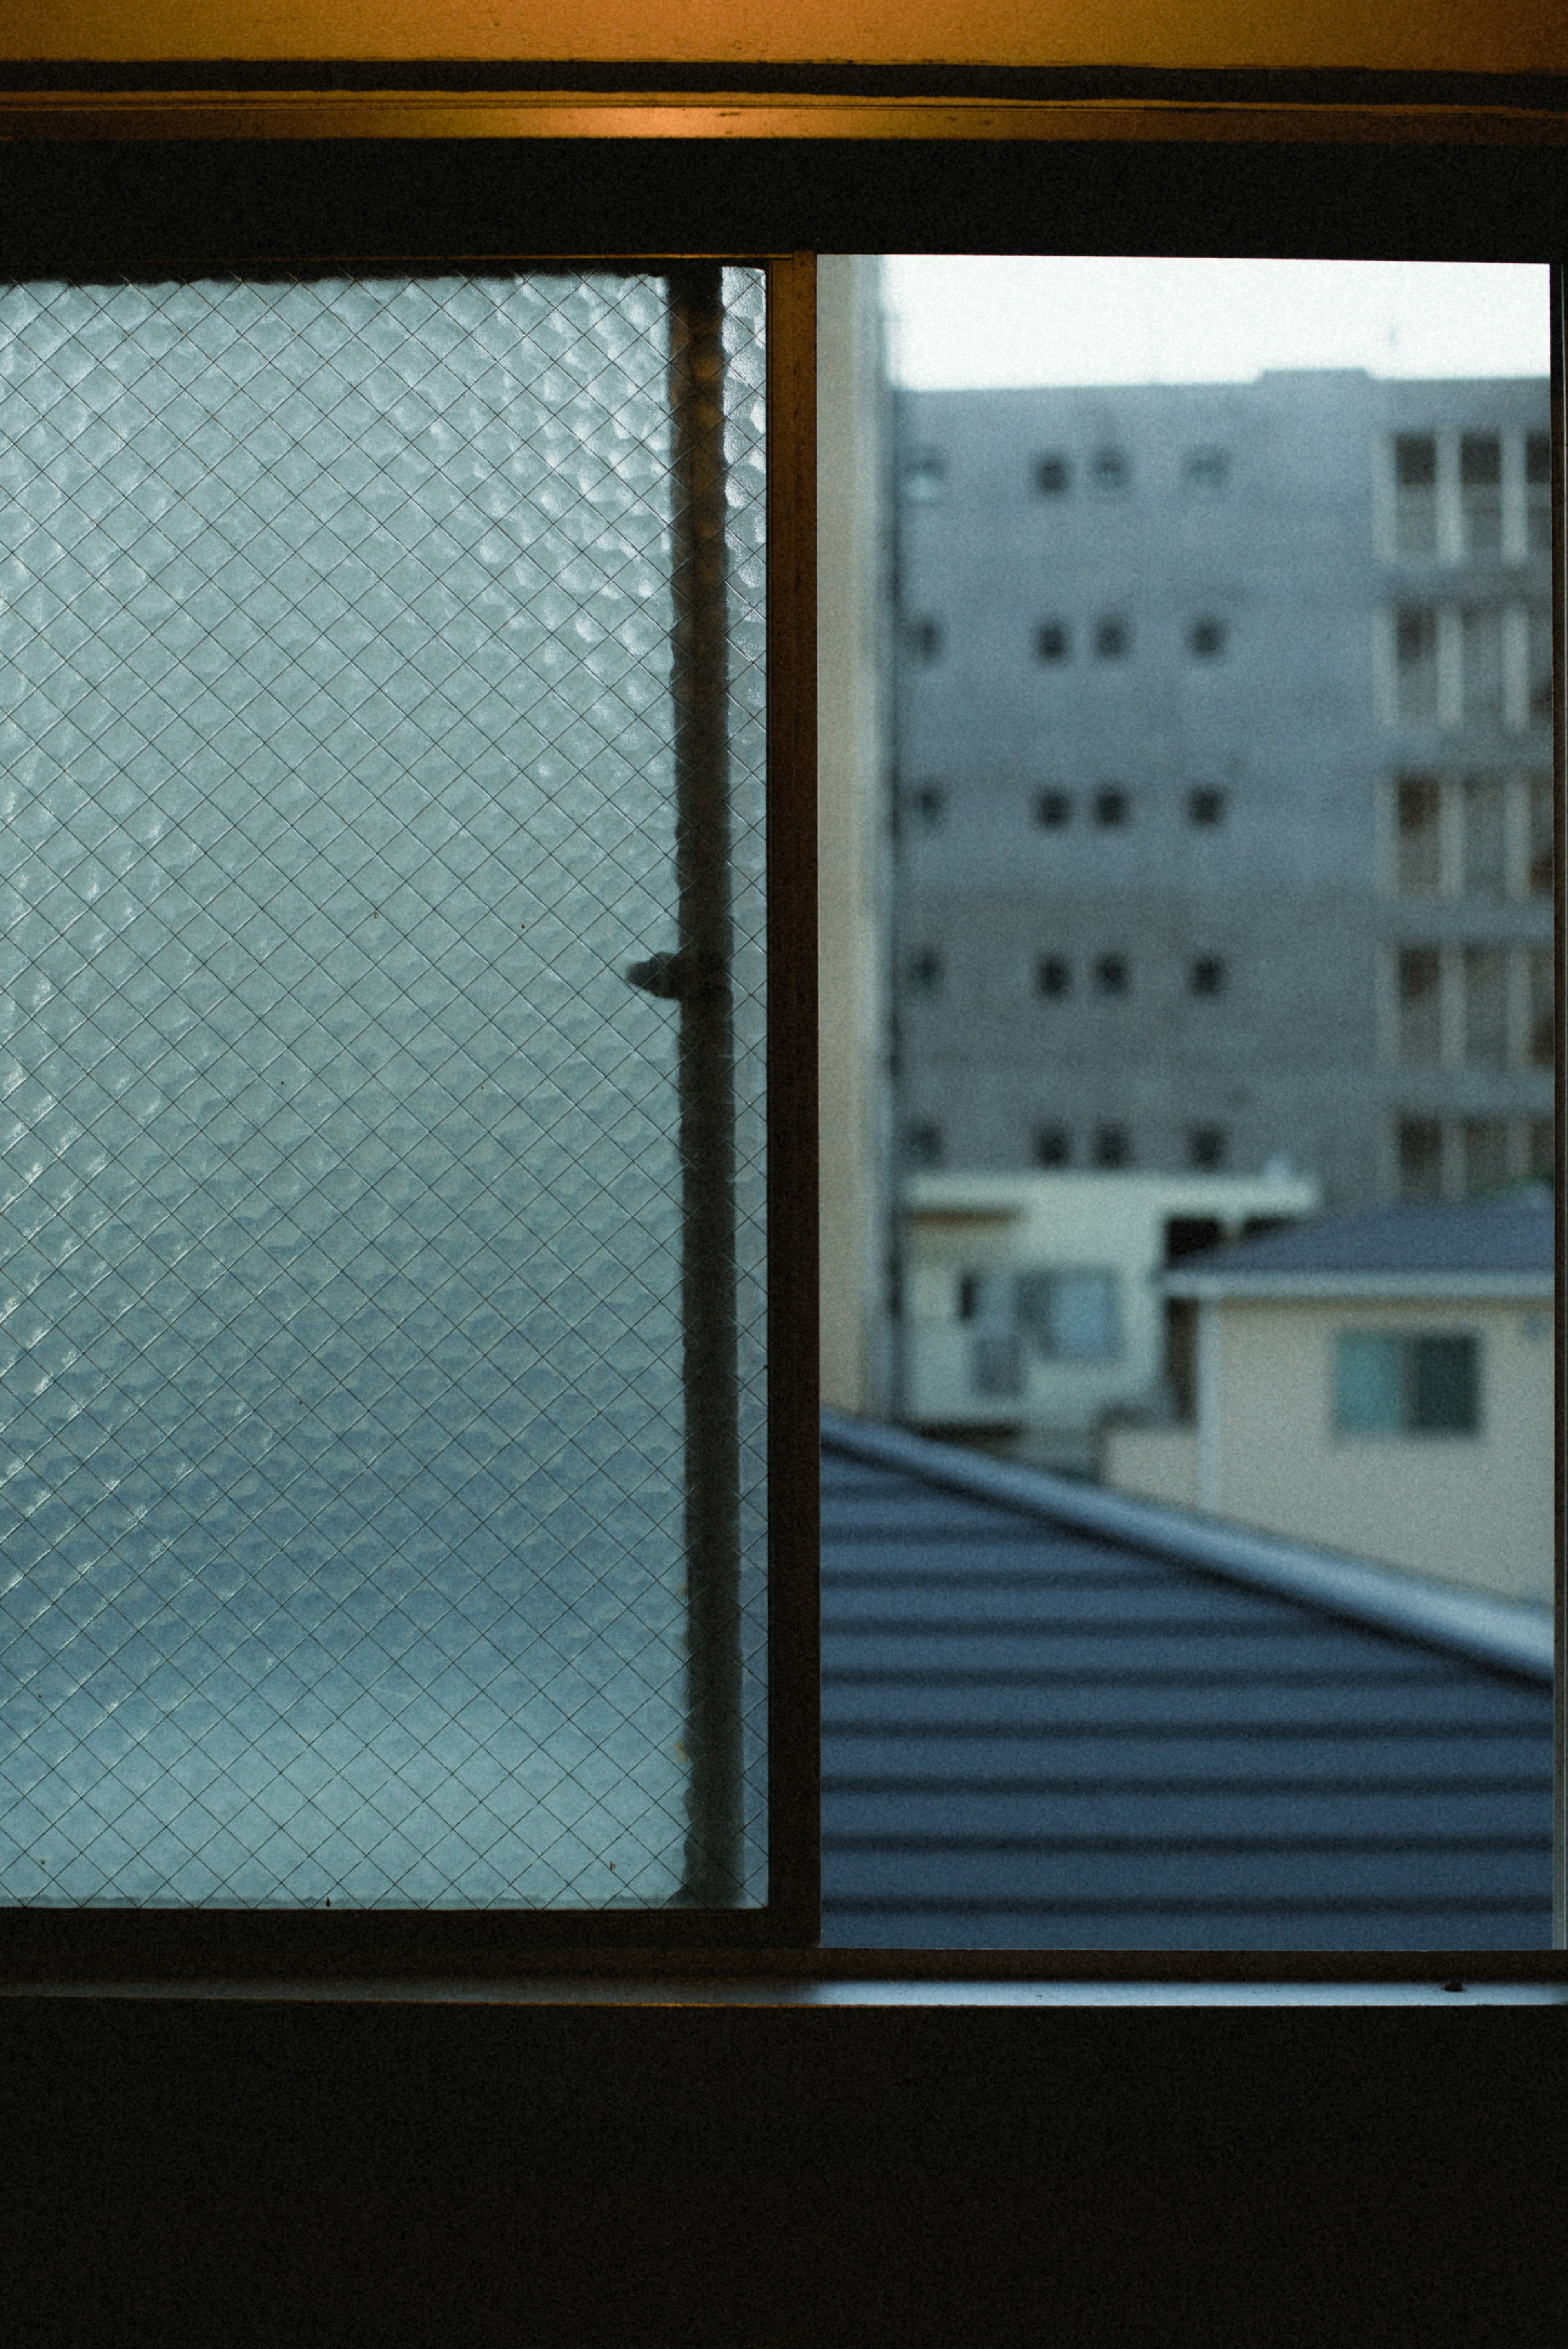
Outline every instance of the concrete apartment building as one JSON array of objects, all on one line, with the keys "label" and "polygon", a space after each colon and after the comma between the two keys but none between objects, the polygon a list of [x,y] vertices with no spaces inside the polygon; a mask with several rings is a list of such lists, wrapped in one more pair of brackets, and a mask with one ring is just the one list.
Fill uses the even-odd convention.
[{"label": "concrete apartment building", "polygon": [[1251,1174],[1282,1162],[1316,1181],[1327,1207],[1391,1197],[1459,1197],[1552,1164],[1550,440],[1545,380],[1386,380],[1348,370],[1265,374],[1252,383],[900,394],[895,989],[903,1164],[1002,1173],[1032,1167]]}]

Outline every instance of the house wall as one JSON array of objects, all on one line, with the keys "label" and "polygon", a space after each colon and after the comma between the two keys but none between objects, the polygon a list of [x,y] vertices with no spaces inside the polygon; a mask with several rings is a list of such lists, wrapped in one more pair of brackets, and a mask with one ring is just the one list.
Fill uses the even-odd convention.
[{"label": "house wall", "polygon": [[[1204,1505],[1243,1523],[1524,1600],[1550,1601],[1552,1546],[1552,1365],[1549,1310],[1543,1304],[1469,1300],[1450,1302],[1226,1302],[1219,1310],[1220,1433],[1214,1452],[1216,1491]],[[1480,1335],[1481,1428],[1478,1436],[1346,1436],[1334,1432],[1334,1339],[1348,1330],[1476,1331]]]}]

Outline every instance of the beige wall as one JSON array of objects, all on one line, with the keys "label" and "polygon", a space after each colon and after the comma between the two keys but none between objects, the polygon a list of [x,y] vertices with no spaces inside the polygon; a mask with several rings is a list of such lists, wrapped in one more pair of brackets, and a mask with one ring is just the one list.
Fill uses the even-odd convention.
[{"label": "beige wall", "polygon": [[883,970],[884,827],[881,597],[884,556],[877,262],[871,256],[822,255],[818,264],[818,523],[821,1338],[822,1398],[828,1405],[873,1417],[886,1411],[886,1336],[881,1309],[886,1251]]},{"label": "beige wall", "polygon": [[[1107,1480],[1152,1498],[1191,1502],[1241,1523],[1520,1599],[1549,1603],[1552,1596],[1553,1399],[1550,1306],[1490,1301],[1355,1303],[1232,1302],[1203,1309],[1218,1315],[1218,1427],[1204,1406],[1199,1431],[1122,1432],[1113,1441]],[[1481,1431],[1477,1437],[1336,1435],[1332,1423],[1334,1340],[1347,1330],[1476,1331],[1481,1339]]]},{"label": "beige wall", "polygon": [[343,58],[831,60],[1063,65],[1334,67],[1498,71],[1563,69],[1568,63],[1568,16],[1559,0],[1406,0],[1406,5],[1374,9],[1354,0],[931,0],[916,11],[900,0],[799,0],[768,10],[749,0],[605,0],[589,11],[576,0],[8,0],[0,23],[0,57],[28,59]]}]

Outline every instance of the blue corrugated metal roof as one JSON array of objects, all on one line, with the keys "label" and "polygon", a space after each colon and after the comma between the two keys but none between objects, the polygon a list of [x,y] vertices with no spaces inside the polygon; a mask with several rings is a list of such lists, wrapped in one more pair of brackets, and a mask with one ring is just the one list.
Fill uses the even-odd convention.
[{"label": "blue corrugated metal roof", "polygon": [[1551,1912],[1551,1694],[1540,1680],[1198,1567],[1178,1555],[955,1488],[941,1474],[921,1475],[919,1440],[899,1438],[900,1464],[863,1456],[841,1423],[823,1451],[824,1940],[828,1945],[1089,1949],[1534,1949],[1549,1945]]}]

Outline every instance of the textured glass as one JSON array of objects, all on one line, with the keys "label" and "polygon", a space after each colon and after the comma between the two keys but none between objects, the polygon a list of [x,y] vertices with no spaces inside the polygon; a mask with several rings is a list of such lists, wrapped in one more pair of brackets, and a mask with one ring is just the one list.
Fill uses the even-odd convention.
[{"label": "textured glass", "polygon": [[[679,1899],[688,1790],[677,1006],[628,981],[628,966],[675,945],[669,289],[658,275],[535,275],[10,287],[0,293],[0,652],[4,666],[0,1202],[0,1900],[38,1903],[607,1907]],[[725,273],[746,1756],[745,1898],[764,1898],[763,1359],[763,281]]]}]

